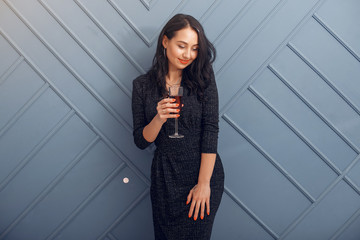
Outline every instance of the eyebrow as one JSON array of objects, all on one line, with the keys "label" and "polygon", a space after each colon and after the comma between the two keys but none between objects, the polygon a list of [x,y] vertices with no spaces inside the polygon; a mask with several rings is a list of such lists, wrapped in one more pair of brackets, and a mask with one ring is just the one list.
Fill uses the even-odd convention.
[{"label": "eyebrow", "polygon": [[[182,43],[188,45],[188,43],[184,41],[177,41],[178,43]],[[192,46],[199,46],[199,44],[195,44]]]}]

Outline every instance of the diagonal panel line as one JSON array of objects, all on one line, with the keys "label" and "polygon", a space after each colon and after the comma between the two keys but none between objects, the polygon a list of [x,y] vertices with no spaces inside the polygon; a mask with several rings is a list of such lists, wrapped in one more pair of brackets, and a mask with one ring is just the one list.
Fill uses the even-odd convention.
[{"label": "diagonal panel line", "polygon": [[[351,181],[348,177],[341,173],[341,171],[326,157],[305,137],[294,127],[279,113],[277,112],[275,108],[264,99],[263,98],[255,89],[250,86],[249,89],[261,102],[265,105],[282,121],[303,141],[332,169],[338,176],[343,175],[343,180],[356,192],[360,195],[360,190],[353,181]],[[354,162],[349,166],[348,171],[356,164]],[[314,198],[313,204],[316,200]]]},{"label": "diagonal panel line", "polygon": [[148,1],[144,0],[140,0],[140,1],[145,7],[149,12],[150,10],[150,3]]},{"label": "diagonal panel line", "polygon": [[[101,24],[99,20],[97,20],[91,12],[78,0],[73,0],[79,7],[100,30],[125,57],[141,74],[145,74],[145,71],[137,62],[131,55],[116,39],[112,34],[107,31],[105,27]],[[119,81],[119,84],[123,85],[122,84],[113,74],[108,71],[110,75],[108,75],[112,78],[117,79],[113,81]],[[127,96],[131,96],[130,91],[124,86],[124,91],[129,95]]]},{"label": "diagonal panel line", "polygon": [[200,16],[199,22],[203,22],[206,21],[207,18],[213,13],[216,8],[223,0],[214,0],[214,1],[208,8],[201,17]]},{"label": "diagonal panel line", "polygon": [[[215,45],[219,44],[226,34],[227,33],[232,30],[232,29],[242,18],[245,14],[257,0],[248,0],[244,6],[224,28],[218,35],[215,39],[214,42]],[[248,36],[250,37],[256,30],[256,29]],[[247,39],[243,42],[247,42],[248,41]],[[241,47],[240,45],[239,49]],[[224,66],[226,64],[225,62]],[[222,1],[224,0],[219,0]],[[218,4],[220,4],[219,2]]]},{"label": "diagonal panel line", "polygon": [[[281,240],[285,239],[288,234],[310,213],[323,199],[327,196],[340,181],[344,180],[345,177],[352,168],[354,166],[359,162],[360,158],[360,153],[352,162],[342,173],[342,174],[337,177],[337,179],[332,182],[323,193],[319,196],[317,200],[312,204],[291,224],[288,227],[281,235],[279,239],[280,240]],[[347,183],[349,182],[344,181]]]},{"label": "diagonal panel line", "polygon": [[343,224],[344,225],[340,227],[334,234],[330,239],[330,240],[334,240],[338,239],[343,232],[345,232],[346,229],[354,222],[355,222],[360,215],[360,209],[359,209]]},{"label": "diagonal panel line", "polygon": [[357,185],[353,180],[351,180],[349,176],[345,176],[344,179],[345,182],[351,187],[352,187],[355,192],[360,195],[360,187],[358,186]]},{"label": "diagonal panel line", "polygon": [[360,58],[358,54],[351,48],[349,44],[348,44],[337,34],[328,26],[326,24],[321,18],[320,16],[315,13],[314,13],[313,17],[326,31],[342,45],[350,54],[360,62]]},{"label": "diagonal panel line", "polygon": [[[302,94],[283,77],[274,67],[269,65],[269,69],[296,95],[299,99],[315,113],[318,117],[344,141],[356,154],[360,153],[358,148],[344,135],[324,116],[313,106],[312,105]],[[343,174],[331,161],[326,158],[322,159],[323,161],[339,175],[339,176]],[[359,192],[359,188],[351,181],[345,178],[344,181],[357,192]],[[351,164],[348,166],[352,166]]]},{"label": "diagonal panel line", "polygon": [[[118,240],[112,233],[108,233],[106,237],[107,237],[111,240]],[[104,239],[105,239],[105,238],[104,237]]]},{"label": "diagonal panel line", "polygon": [[313,106],[307,98],[301,94],[299,90],[298,90],[277,71],[274,66],[270,65],[268,67],[270,71],[274,73],[278,78],[280,80],[308,107],[329,127],[353,150],[358,154],[360,153],[360,149],[350,140],[336,127],[335,127],[333,123],[329,120],[314,106]]},{"label": "diagonal panel line", "polygon": [[32,159],[46,144],[51,138],[55,136],[55,135],[71,118],[75,113],[73,110],[70,110],[48,133],[47,135],[43,137],[39,143],[29,152],[11,172],[0,184],[0,193],[16,176]]},{"label": "diagonal panel line", "polygon": [[248,207],[233,193],[232,193],[230,189],[225,186],[224,188],[224,192],[242,209],[259,225],[270,235],[275,239],[277,239],[280,237],[265,223]]},{"label": "diagonal panel line", "polygon": [[341,173],[341,170],[326,157],[326,155],[319,150],[311,141],[307,138],[295,127],[291,124],[289,120],[285,118],[282,114],[277,111],[275,107],[270,104],[256,89],[250,85],[249,87],[249,91],[260,101],[281,121],[303,142],[329,167],[338,175],[342,174]]},{"label": "diagonal panel line", "polygon": [[[84,51],[109,77],[128,97],[132,96],[128,88],[115,76],[95,54],[88,48],[86,46],[74,32],[70,30],[70,27],[66,26],[59,16],[55,13],[55,11],[50,8],[47,3],[44,2],[44,0],[38,0],[38,1],[44,8],[55,20],[68,34]],[[119,46],[114,44],[120,51],[121,53],[125,53],[124,52]],[[135,63],[133,64],[136,68],[139,65]],[[75,0],[74,0],[76,4],[79,1]],[[110,38],[109,40],[113,43],[114,43]],[[95,20],[92,17],[91,20]],[[128,59],[126,55],[124,56]],[[101,28],[100,30],[103,32]]]},{"label": "diagonal panel line", "polygon": [[[148,47],[151,47],[157,37],[156,34],[150,39],[144,34],[141,31],[136,25],[135,23],[130,20],[130,19],[121,9],[113,0],[107,0],[107,1],[113,8],[126,22],[143,41]],[[176,12],[185,4],[185,0],[181,0],[179,4],[177,5],[165,22],[167,22],[170,18]]]},{"label": "diagonal panel line", "polygon": [[27,216],[29,212],[37,206],[54,188],[63,178],[85,155],[85,154],[89,152],[94,145],[98,142],[100,138],[96,136],[66,167],[47,185],[41,192],[26,208],[10,225],[6,228],[0,236],[0,239],[2,239],[20,222]]},{"label": "diagonal panel line", "polygon": [[290,41],[287,45],[302,61],[316,73],[330,88],[340,97],[360,116],[360,109],[347,97],[346,96],[333,82],[329,80],[329,78],[323,73],[308,59],[302,54],[300,50],[295,47]]},{"label": "diagonal panel line", "polygon": [[[264,62],[251,76],[243,85],[220,110],[220,115],[223,115],[236,101],[242,94],[243,92],[247,90],[247,86],[248,86],[257,79],[257,78],[262,72],[270,63],[277,55],[280,51],[289,41],[289,40],[293,38],[298,31],[309,19],[318,8],[322,5],[325,0],[318,0],[314,5],[310,11],[309,9],[308,13],[307,13],[284,39],[273,52]],[[281,2],[277,5],[282,5],[278,7],[280,8],[283,4]],[[274,15],[276,13],[272,14],[270,12],[270,15]],[[286,0],[281,0],[284,1],[288,1]]]},{"label": "diagonal panel line", "polygon": [[24,56],[29,65],[45,82],[49,84],[50,88],[64,101],[64,103],[74,110],[79,117],[95,134],[99,135],[106,145],[120,158],[127,164],[129,168],[133,170],[136,175],[146,184],[150,187],[150,182],[148,178],[141,172],[141,170],[130,161],[123,152],[118,149],[113,142],[104,135],[97,127],[93,125],[90,121],[77,107],[77,106],[72,103],[55,85],[39,68],[31,59],[31,58],[27,56],[25,52],[18,47],[13,40],[8,37],[6,33],[0,28],[0,32],[4,37],[19,54],[20,55]]},{"label": "diagonal panel line", "polygon": [[[245,47],[256,37],[265,26],[272,18],[281,8],[288,0],[279,0],[279,1],[273,9],[265,16],[260,23],[249,35],[245,40],[224,63],[219,69],[217,73],[220,76],[225,68],[226,68],[226,65],[230,65],[242,51],[244,51]],[[252,1],[253,0],[249,0],[246,4],[242,11],[240,11],[235,22],[239,21],[243,16],[241,13],[246,12],[250,9]],[[235,23],[232,23],[229,27],[228,31],[232,28]]]},{"label": "diagonal panel line", "polygon": [[150,190],[149,188],[146,188],[132,203],[114,222],[99,236],[98,235],[97,240],[99,240],[104,239],[108,234],[112,235],[111,232],[118,224],[126,218],[145,197],[149,194]]},{"label": "diagonal panel line", "polygon": [[[33,94],[33,95],[15,114],[4,126],[4,127],[0,129],[0,137],[4,135],[20,118],[23,115],[45,92],[50,87],[49,84],[45,83]],[[0,29],[0,33],[1,35],[1,31]]]},{"label": "diagonal panel line", "polygon": [[16,70],[23,61],[24,60],[23,56],[19,56],[12,64],[0,77],[0,87],[4,81],[5,82],[10,75]]},{"label": "diagonal panel line", "polygon": [[134,31],[143,41],[148,47],[151,47],[152,43],[153,42],[149,39],[148,39],[146,35],[141,32],[141,31],[130,19],[117,5],[114,1],[110,0],[107,0],[107,1],[113,8],[125,21]]},{"label": "diagonal panel line", "polygon": [[114,110],[112,106],[107,103],[93,88],[84,80],[66,60],[44,39],[26,19],[25,17],[21,15],[19,11],[13,5],[9,0],[3,0],[6,4],[13,12],[29,29],[44,45],[53,55],[71,74],[76,79],[107,111],[110,115],[114,117],[114,119],[124,126],[129,132],[132,132],[131,126]]},{"label": "diagonal panel line", "polygon": [[118,174],[126,167],[126,163],[122,162],[119,166],[114,169],[103,181],[103,182],[96,187],[82,203],[80,203],[78,207],[54,230],[46,239],[49,240],[56,238],[59,233],[69,225],[74,218],[95,198]]},{"label": "diagonal panel line", "polygon": [[112,34],[107,31],[105,27],[101,24],[99,20],[95,18],[93,14],[85,7],[83,3],[82,3],[78,0],[73,0],[79,7],[89,18],[103,33],[114,45],[125,57],[140,73],[145,73],[145,71],[137,62],[131,55],[116,39]]},{"label": "diagonal panel line", "polygon": [[241,136],[245,138],[249,144],[250,144],[276,168],[289,182],[293,184],[293,186],[299,190],[308,200],[312,203],[316,201],[314,197],[293,177],[292,176],[287,170],[265,151],[255,140],[250,137],[248,133],[245,131],[233,121],[230,117],[225,114],[224,113],[223,119],[238,132]]}]

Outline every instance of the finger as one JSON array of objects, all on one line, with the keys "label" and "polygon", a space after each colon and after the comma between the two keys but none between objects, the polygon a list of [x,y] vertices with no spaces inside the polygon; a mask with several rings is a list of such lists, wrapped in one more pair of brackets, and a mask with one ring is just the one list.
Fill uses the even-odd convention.
[{"label": "finger", "polygon": [[195,207],[196,202],[193,200],[190,206],[190,208],[189,212],[188,217],[191,218]]},{"label": "finger", "polygon": [[203,219],[204,219],[205,205],[205,201],[202,201],[201,205],[200,214],[200,218]]},{"label": "finger", "polygon": [[180,117],[180,114],[164,114],[166,115],[161,115],[161,117],[166,118],[176,118]]},{"label": "finger", "polygon": [[179,104],[175,103],[164,103],[160,106],[162,106],[162,108],[178,108],[179,106]]},{"label": "finger", "polygon": [[198,217],[199,212],[201,204],[200,200],[199,202],[196,203],[196,205],[194,215],[194,221],[196,221]]},{"label": "finger", "polygon": [[192,196],[192,191],[191,189],[187,197],[187,201],[186,204],[188,205],[190,203]]},{"label": "finger", "polygon": [[165,98],[161,100],[160,103],[164,104],[165,103],[172,103],[176,101],[176,99],[174,98]]},{"label": "finger", "polygon": [[210,199],[207,199],[206,202],[207,211],[207,215],[210,215]]}]

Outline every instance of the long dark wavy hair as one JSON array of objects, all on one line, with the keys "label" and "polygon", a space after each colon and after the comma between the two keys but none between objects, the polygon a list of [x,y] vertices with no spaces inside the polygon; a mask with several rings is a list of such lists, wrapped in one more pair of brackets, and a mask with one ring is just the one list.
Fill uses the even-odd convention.
[{"label": "long dark wavy hair", "polygon": [[171,18],[163,28],[158,37],[157,47],[152,66],[148,73],[150,77],[157,87],[159,92],[162,96],[166,95],[166,76],[168,72],[168,60],[165,53],[165,50],[162,44],[163,38],[165,34],[169,40],[175,36],[176,32],[187,27],[190,27],[196,31],[198,35],[198,54],[195,60],[183,70],[182,77],[184,85],[190,90],[189,93],[193,92],[196,93],[199,100],[203,100],[204,89],[207,87],[213,75],[212,63],[215,61],[216,55],[216,51],[212,43],[208,40],[200,23],[193,16],[182,14],[177,14]]}]

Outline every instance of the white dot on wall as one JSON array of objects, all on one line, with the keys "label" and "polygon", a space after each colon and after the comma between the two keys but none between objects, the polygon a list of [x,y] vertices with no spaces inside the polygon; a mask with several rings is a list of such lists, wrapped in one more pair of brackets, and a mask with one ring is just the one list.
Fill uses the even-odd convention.
[{"label": "white dot on wall", "polygon": [[124,179],[123,177],[123,182],[126,183],[130,182],[129,181],[129,178],[125,177]]}]

